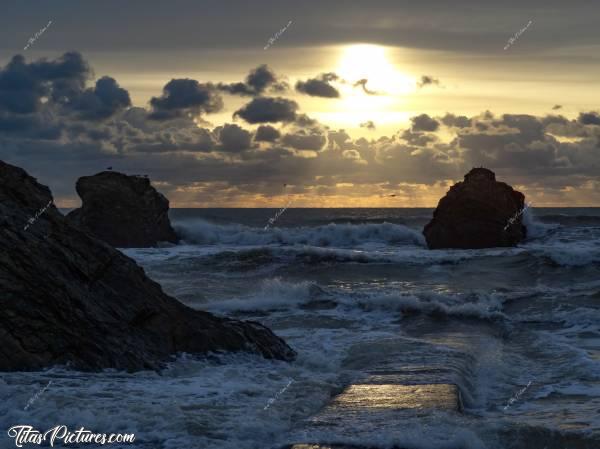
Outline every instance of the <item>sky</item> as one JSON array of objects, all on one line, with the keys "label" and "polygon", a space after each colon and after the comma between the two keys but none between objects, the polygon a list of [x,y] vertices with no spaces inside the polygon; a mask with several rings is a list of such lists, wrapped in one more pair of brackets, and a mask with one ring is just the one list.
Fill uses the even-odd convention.
[{"label": "sky", "polygon": [[51,188],[58,206],[77,208],[76,179],[111,168],[126,174],[148,174],[154,186],[168,197],[172,207],[377,207],[434,207],[447,190],[473,167],[484,166],[496,172],[496,177],[523,192],[534,207],[600,206],[600,90],[596,86],[600,73],[599,3],[587,1],[389,0],[251,1],[153,1],[22,1],[4,3],[0,24],[0,159],[23,168]]}]

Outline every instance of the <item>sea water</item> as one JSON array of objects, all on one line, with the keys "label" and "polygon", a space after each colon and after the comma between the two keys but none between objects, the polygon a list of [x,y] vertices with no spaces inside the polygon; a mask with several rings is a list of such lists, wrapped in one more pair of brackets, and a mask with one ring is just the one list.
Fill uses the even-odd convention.
[{"label": "sea water", "polygon": [[[135,433],[135,442],[121,447],[164,449],[269,449],[300,442],[339,442],[386,447],[466,449],[600,447],[600,209],[532,209],[524,213],[529,238],[516,247],[475,250],[428,250],[420,230],[431,217],[432,209],[287,209],[268,229],[264,229],[278,209],[172,209],[170,218],[183,241],[178,245],[126,250],[165,291],[191,307],[234,318],[260,321],[286,340],[299,354],[294,363],[266,360],[251,354],[181,355],[158,372],[123,372],[79,373],[58,366],[42,372],[1,374],[0,379],[0,420],[5,428],[24,423],[41,430],[64,424],[73,430],[83,427],[97,433]],[[459,387],[463,410],[404,411],[380,410],[360,416],[330,413],[323,419],[322,411],[347,387],[373,375],[373,366],[384,366],[406,384],[450,383]],[[0,441],[6,447],[16,447],[5,435]]]}]

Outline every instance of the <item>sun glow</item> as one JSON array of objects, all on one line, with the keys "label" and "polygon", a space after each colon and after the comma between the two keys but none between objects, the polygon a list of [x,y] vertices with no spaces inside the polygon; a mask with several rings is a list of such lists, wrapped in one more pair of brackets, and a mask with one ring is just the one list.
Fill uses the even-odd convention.
[{"label": "sun glow", "polygon": [[345,47],[342,51],[336,72],[343,78],[352,84],[363,80],[367,80],[364,86],[365,89],[380,95],[391,95],[406,94],[415,91],[415,80],[397,70],[397,68],[389,61],[386,48],[382,46],[367,44],[356,44]]},{"label": "sun glow", "polygon": [[399,107],[406,102],[401,98],[414,91],[416,87],[416,80],[398,70],[388,57],[388,49],[382,46],[369,44],[353,44],[342,48],[335,72],[341,79],[341,83],[338,87],[342,97],[335,107],[335,111],[319,114],[323,118],[341,124],[358,126],[359,123],[372,120],[379,124],[390,123],[396,123],[407,120],[407,113]]}]

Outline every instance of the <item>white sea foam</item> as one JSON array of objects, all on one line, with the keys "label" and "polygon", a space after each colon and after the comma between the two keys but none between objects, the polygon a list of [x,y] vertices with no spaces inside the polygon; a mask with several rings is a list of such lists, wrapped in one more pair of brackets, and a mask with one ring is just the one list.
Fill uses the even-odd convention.
[{"label": "white sea foam", "polygon": [[312,282],[307,281],[296,283],[282,281],[280,278],[265,279],[260,285],[259,290],[252,293],[247,297],[222,300],[211,305],[211,310],[228,311],[268,311],[293,308],[307,302],[310,298],[310,292],[311,286],[317,285]]},{"label": "white sea foam", "polygon": [[565,242],[561,241],[553,241],[542,243],[531,243],[527,245],[527,249],[534,255],[548,258],[558,265],[575,267],[580,266],[584,266],[595,263],[600,263],[600,242],[578,241]]},{"label": "white sea foam", "polygon": [[[264,230],[241,225],[217,225],[198,220],[179,223],[178,228],[188,242],[174,247],[123,250],[140,262],[165,289],[183,299],[204,297],[199,306],[217,314],[258,320],[274,330],[299,353],[295,363],[268,361],[250,354],[217,355],[202,360],[184,355],[160,373],[76,373],[58,369],[35,373],[8,373],[0,378],[0,420],[5,428],[24,421],[43,429],[56,422],[100,430],[136,432],[141,449],[174,449],[197,447],[208,449],[270,449],[289,442],[320,440],[417,449],[479,449],[506,446],[485,434],[486,425],[492,433],[508,421],[538,425],[543,429],[585,428],[600,434],[598,380],[598,314],[594,305],[599,286],[593,266],[583,270],[576,267],[597,260],[593,226],[581,231],[536,222],[526,211],[524,218],[530,237],[517,248],[427,251],[419,232],[397,224],[341,224]],[[334,419],[330,428],[313,427],[314,433],[295,432],[358,375],[356,347],[367,343],[359,361],[369,368],[387,355],[393,338],[414,342],[417,361],[424,370],[451,369],[466,398],[468,414],[415,414],[398,420],[399,411],[388,411],[361,422]],[[530,389],[503,414],[501,409],[512,394],[533,379]],[[51,379],[52,385],[27,412],[22,411],[29,398]],[[388,360],[401,368],[416,362],[399,350]],[[552,275],[558,271],[574,274],[562,283]],[[265,405],[292,380],[288,388],[265,410]],[[574,269],[560,269],[546,260]]]},{"label": "white sea foam", "polygon": [[489,320],[505,319],[506,317],[502,312],[502,299],[500,294],[480,294],[468,299],[461,295],[452,295],[428,292],[412,293],[391,293],[371,293],[358,299],[348,298],[344,301],[347,305],[349,301],[367,311],[380,310],[388,312],[410,313],[419,312],[429,315],[441,315],[468,318],[475,318]]},{"label": "white sea foam", "polygon": [[219,225],[202,220],[183,221],[176,225],[176,229],[186,242],[201,244],[222,244],[255,245],[282,244],[293,245],[297,244],[319,246],[353,247],[367,243],[378,242],[390,245],[416,245],[425,246],[424,236],[420,232],[402,225],[389,223],[375,224],[330,224],[322,226],[312,227],[281,228],[275,227],[265,230],[261,228],[254,228],[238,224]]},{"label": "white sea foam", "polygon": [[[0,415],[3,428],[25,422],[37,428],[49,428],[59,422],[74,428],[84,427],[105,432],[125,431],[136,434],[136,444],[131,447],[166,448],[201,447],[207,449],[249,449],[271,441],[287,430],[291,415],[304,408],[304,413],[312,413],[328,400],[335,378],[330,371],[302,367],[302,359],[293,365],[281,362],[267,361],[255,356],[241,355],[220,356],[218,362],[181,358],[160,374],[149,372],[131,374],[110,372],[82,374],[55,368],[44,373],[5,374],[0,381]],[[12,402],[25,403],[31,390],[37,388],[41,379],[46,383],[51,378],[53,387],[29,410],[11,406]],[[264,404],[291,379],[295,381],[268,410],[264,410]]]},{"label": "white sea foam", "polygon": [[[235,311],[258,312],[289,311],[304,305],[315,299],[326,299],[352,313],[362,315],[366,312],[405,313],[420,312],[429,315],[441,315],[489,320],[506,319],[502,311],[504,296],[498,293],[482,293],[465,298],[464,295],[453,295],[429,292],[419,292],[403,293],[370,291],[366,293],[357,293],[320,289],[316,283],[307,281],[297,282],[284,281],[280,278],[265,279],[255,291],[245,296],[211,302],[208,306],[210,311],[228,312]],[[345,313],[338,309],[334,314],[341,318],[345,317]],[[356,318],[349,315],[347,318]],[[316,297],[311,293],[316,292]]]}]

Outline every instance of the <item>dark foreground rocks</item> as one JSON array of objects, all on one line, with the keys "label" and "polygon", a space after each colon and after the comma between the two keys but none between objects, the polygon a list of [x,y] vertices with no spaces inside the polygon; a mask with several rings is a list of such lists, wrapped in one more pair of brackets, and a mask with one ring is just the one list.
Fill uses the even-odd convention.
[{"label": "dark foreground rocks", "polygon": [[197,354],[212,351],[251,351],[269,358],[292,360],[296,353],[267,328],[257,323],[218,318],[208,313],[191,309],[163,293],[160,286],[146,277],[142,268],[118,251],[68,222],[54,206],[49,188],[39,184],[23,170],[0,161],[0,344],[0,371],[35,370],[57,364],[68,364],[77,369],[94,370],[113,368],[131,371],[154,368],[175,353],[184,352]]},{"label": "dark foreground rocks", "polygon": [[524,207],[524,195],[505,183],[496,181],[494,172],[484,168],[474,168],[464,177],[464,181],[455,184],[439,202],[432,219],[425,227],[423,233],[430,249],[455,248],[470,249],[514,246],[526,237],[526,229],[521,220]]},{"label": "dark foreground rocks", "polygon": [[140,176],[130,176],[115,172],[105,171],[92,176],[80,177],[76,184],[76,190],[82,200],[82,207],[69,213],[67,218],[77,225],[89,231],[95,236],[115,247],[123,248],[156,246],[157,242],[169,242],[176,243],[178,239],[170,223],[168,215],[169,200],[152,187],[148,178]]}]

